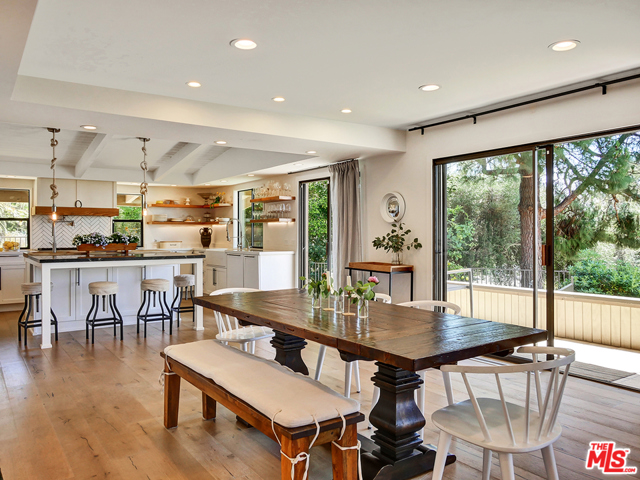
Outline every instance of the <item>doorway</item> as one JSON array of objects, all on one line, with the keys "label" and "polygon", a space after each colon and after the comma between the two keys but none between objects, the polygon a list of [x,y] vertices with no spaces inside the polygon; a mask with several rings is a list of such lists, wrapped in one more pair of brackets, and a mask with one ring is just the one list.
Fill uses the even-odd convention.
[{"label": "doorway", "polygon": [[329,268],[330,262],[331,217],[330,204],[330,186],[329,177],[301,182],[299,186],[299,249],[299,267],[300,275],[308,279],[318,280]]}]

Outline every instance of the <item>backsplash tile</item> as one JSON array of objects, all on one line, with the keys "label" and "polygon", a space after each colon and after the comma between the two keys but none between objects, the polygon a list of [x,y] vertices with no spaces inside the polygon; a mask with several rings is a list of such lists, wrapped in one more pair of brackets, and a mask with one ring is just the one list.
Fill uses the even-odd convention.
[{"label": "backsplash tile", "polygon": [[[110,235],[112,232],[112,219],[109,217],[97,216],[65,216],[65,220],[74,221],[74,226],[58,222],[56,225],[56,230],[57,248],[75,248],[72,244],[73,237],[79,234],[87,234],[95,232]],[[51,232],[51,221],[48,215],[36,215],[32,217],[31,228],[31,248],[35,249],[42,248],[51,248],[52,237]]]}]

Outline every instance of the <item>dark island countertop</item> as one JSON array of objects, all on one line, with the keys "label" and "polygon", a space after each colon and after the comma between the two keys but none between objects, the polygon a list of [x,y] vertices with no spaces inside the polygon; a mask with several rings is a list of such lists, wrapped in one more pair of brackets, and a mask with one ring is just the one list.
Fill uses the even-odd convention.
[{"label": "dark island countertop", "polygon": [[128,256],[121,253],[108,253],[94,252],[89,256],[82,254],[65,253],[55,254],[30,253],[24,252],[24,258],[37,263],[68,263],[91,262],[120,261],[162,260],[177,259],[205,259],[205,254],[177,253],[164,252],[162,253],[130,253]]}]

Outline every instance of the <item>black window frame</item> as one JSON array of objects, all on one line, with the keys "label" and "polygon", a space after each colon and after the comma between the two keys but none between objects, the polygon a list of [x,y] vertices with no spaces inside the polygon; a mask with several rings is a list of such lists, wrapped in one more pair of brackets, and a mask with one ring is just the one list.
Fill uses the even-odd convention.
[{"label": "black window frame", "polygon": [[[244,233],[244,227],[240,223],[240,208],[241,210],[240,194],[244,192],[251,191],[251,200],[255,199],[254,190],[253,188],[247,188],[249,189],[237,190],[238,220],[238,232],[243,231]],[[255,228],[255,224],[250,222],[251,230],[251,241],[247,244],[247,248],[263,250],[264,240],[264,223],[263,226],[263,241],[261,246],[254,246]],[[252,202],[251,205],[251,216],[249,221],[254,218],[255,204],[258,203],[264,203],[262,202]],[[244,247],[242,245],[238,245],[239,249]]]},{"label": "black window frame", "polygon": [[21,246],[20,249],[30,249],[31,223],[31,191],[28,189],[2,188],[0,190],[4,191],[27,192],[28,216],[23,218],[15,217],[0,217],[0,221],[12,221],[27,222],[27,245],[24,247]]},{"label": "black window frame", "polygon": [[[141,196],[141,216],[140,220],[122,219],[118,219],[115,217],[112,218],[112,233],[115,233],[115,229],[116,223],[140,223],[140,241],[138,247],[144,246],[144,222],[143,207],[145,203],[145,196],[138,193],[127,193],[123,195],[137,195]],[[120,205],[117,205],[117,193],[116,195],[116,208],[119,209]],[[120,193],[121,195],[124,193]]]}]

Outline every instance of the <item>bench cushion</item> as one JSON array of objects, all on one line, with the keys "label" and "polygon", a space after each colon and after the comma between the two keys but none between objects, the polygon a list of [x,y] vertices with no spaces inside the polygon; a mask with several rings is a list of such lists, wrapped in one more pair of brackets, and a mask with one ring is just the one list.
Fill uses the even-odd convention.
[{"label": "bench cushion", "polygon": [[286,428],[293,428],[314,424],[313,416],[320,422],[333,419],[339,416],[338,411],[345,416],[359,411],[360,406],[357,401],[344,397],[309,377],[292,371],[272,360],[267,360],[219,343],[213,339],[165,347],[165,354],[200,374],[211,379],[218,385],[250,405],[270,419],[279,411],[275,419],[276,423]]}]

